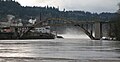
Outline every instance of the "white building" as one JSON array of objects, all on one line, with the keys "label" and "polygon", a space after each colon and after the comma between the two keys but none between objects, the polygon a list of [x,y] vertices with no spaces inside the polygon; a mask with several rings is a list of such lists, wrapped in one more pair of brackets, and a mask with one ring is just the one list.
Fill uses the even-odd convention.
[{"label": "white building", "polygon": [[46,33],[50,33],[50,26],[45,26],[47,27],[35,28],[35,32]]}]

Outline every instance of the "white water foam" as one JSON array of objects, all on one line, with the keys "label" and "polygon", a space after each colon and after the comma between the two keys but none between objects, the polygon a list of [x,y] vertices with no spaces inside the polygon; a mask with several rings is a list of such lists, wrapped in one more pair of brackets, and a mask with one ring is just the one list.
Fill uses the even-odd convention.
[{"label": "white water foam", "polygon": [[57,34],[64,37],[65,38],[72,38],[75,39],[73,38],[77,39],[75,38],[80,39],[89,39],[89,37],[81,30],[77,31],[79,30],[75,29],[68,28],[65,30],[65,34]]}]

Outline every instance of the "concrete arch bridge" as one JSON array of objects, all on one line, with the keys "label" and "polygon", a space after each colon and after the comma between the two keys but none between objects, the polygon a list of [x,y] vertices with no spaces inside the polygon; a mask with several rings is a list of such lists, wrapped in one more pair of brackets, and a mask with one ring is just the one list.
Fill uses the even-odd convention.
[{"label": "concrete arch bridge", "polygon": [[[26,34],[32,29],[39,26],[39,27],[48,26],[59,26],[68,25],[72,25],[76,27],[81,28],[84,33],[91,39],[94,40],[98,40],[102,38],[102,24],[107,23],[109,22],[94,21],[75,21],[67,19],[57,18],[50,18],[48,19],[47,19],[43,21],[36,22],[36,23],[29,27],[25,27],[28,29],[26,30],[22,33],[20,33],[19,38],[20,38]],[[94,36],[93,34],[94,31]]]}]

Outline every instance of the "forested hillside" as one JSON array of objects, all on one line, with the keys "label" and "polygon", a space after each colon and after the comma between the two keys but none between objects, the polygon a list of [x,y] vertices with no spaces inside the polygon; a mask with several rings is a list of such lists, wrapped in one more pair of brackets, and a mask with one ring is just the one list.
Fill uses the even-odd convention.
[{"label": "forested hillside", "polygon": [[6,17],[6,15],[11,14],[9,15],[13,15],[17,18],[25,19],[26,20],[30,18],[30,17],[37,18],[39,19],[41,16],[41,19],[52,18],[64,18],[76,20],[81,21],[89,21],[93,20],[96,21],[94,20],[108,21],[117,14],[115,13],[105,13],[105,12],[98,14],[99,13],[94,13],[82,11],[60,11],[59,8],[51,7],[48,6],[44,7],[39,7],[35,6],[33,7],[25,6],[21,6],[18,2],[12,1],[0,1],[0,20],[4,21]]}]

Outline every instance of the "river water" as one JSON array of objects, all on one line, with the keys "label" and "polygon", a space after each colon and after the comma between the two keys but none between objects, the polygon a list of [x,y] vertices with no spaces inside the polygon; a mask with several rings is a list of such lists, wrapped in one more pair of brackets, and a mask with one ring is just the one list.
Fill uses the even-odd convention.
[{"label": "river water", "polygon": [[68,38],[70,39],[62,39],[46,40],[15,40],[0,40],[0,62],[120,62],[120,42],[118,41],[99,40],[82,39],[72,39]]}]

